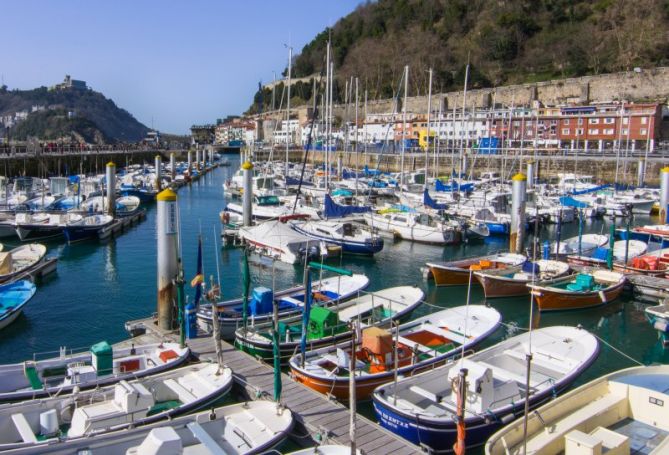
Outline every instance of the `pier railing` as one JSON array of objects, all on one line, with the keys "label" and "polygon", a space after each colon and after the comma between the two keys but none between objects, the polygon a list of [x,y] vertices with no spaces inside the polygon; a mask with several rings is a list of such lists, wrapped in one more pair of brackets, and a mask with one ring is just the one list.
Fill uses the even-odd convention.
[{"label": "pier railing", "polygon": [[173,153],[183,153],[187,149],[174,147],[160,147],[148,144],[122,144],[102,145],[68,144],[26,145],[0,144],[0,159],[49,157],[68,156],[104,155],[121,154],[146,153],[161,153],[166,154]]}]

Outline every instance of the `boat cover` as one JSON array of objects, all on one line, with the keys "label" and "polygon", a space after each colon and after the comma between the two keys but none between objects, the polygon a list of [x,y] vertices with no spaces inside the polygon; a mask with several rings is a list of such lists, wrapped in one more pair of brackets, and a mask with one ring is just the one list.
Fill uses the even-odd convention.
[{"label": "boat cover", "polygon": [[569,196],[563,196],[559,198],[560,204],[567,207],[572,207],[580,209],[590,207],[587,203],[580,201],[574,199],[573,197]]},{"label": "boat cover", "polygon": [[437,210],[445,210],[449,207],[448,206],[447,204],[441,204],[434,201],[432,197],[429,195],[429,191],[425,188],[423,195],[423,201],[424,205]]},{"label": "boat cover", "polygon": [[324,204],[324,218],[336,218],[343,217],[347,215],[354,214],[363,213],[371,211],[371,208],[366,206],[343,206],[335,203],[332,199],[329,194],[326,194]]}]

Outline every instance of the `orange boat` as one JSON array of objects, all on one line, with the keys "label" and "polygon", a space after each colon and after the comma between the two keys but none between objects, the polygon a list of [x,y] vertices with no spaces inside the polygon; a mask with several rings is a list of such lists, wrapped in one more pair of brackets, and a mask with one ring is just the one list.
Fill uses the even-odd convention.
[{"label": "orange boat", "polygon": [[294,379],[321,393],[333,396],[340,400],[348,400],[349,392],[351,355],[355,355],[356,399],[363,400],[370,398],[373,391],[378,386],[392,381],[394,377],[395,349],[397,350],[398,375],[402,377],[411,376],[443,364],[452,358],[480,343],[498,328],[502,316],[492,308],[481,305],[470,305],[446,309],[401,325],[390,332],[376,327],[368,327],[363,330],[362,339],[355,347],[355,354],[351,353],[351,341],[306,352],[303,364],[301,353],[290,358],[291,373]]},{"label": "orange boat", "polygon": [[539,309],[543,311],[570,310],[590,308],[606,304],[616,299],[622,292],[626,279],[624,274],[618,272],[601,269],[597,269],[588,274],[584,272],[532,285],[528,285]]},{"label": "orange boat", "polygon": [[525,296],[529,295],[530,291],[526,284],[533,282],[540,282],[565,276],[570,272],[570,268],[568,264],[559,261],[542,259],[535,262],[528,261],[524,263],[521,270],[509,272],[504,270],[482,270],[473,273],[483,288],[486,299],[492,298],[513,297]]},{"label": "orange boat", "polygon": [[[476,271],[487,270],[505,270],[510,273],[520,270],[527,258],[523,255],[510,253],[500,253],[491,255],[440,263],[426,263],[437,286],[469,285],[470,270]],[[473,283],[477,282],[473,279]]]}]

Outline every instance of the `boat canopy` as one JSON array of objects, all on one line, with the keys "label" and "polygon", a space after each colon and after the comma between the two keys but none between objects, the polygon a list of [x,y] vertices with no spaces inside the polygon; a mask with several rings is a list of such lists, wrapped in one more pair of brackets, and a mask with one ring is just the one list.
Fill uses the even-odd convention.
[{"label": "boat canopy", "polygon": [[333,201],[329,194],[326,194],[324,204],[324,218],[336,218],[343,217],[347,215],[354,214],[363,213],[371,211],[371,208],[366,206],[345,206],[337,204]]},{"label": "boat canopy", "polygon": [[570,192],[574,195],[577,195],[586,194],[599,191],[607,188],[611,186],[607,184],[604,185],[597,186],[590,188],[586,189],[577,191],[574,191]]},{"label": "boat canopy", "polygon": [[582,209],[580,208],[585,208],[589,207],[589,204],[585,203],[586,202],[579,201],[570,196],[563,196],[559,198],[560,204],[567,207],[572,207]]},{"label": "boat canopy", "polygon": [[425,189],[423,195],[423,201],[424,205],[437,210],[445,210],[448,208],[448,204],[441,204],[436,202],[430,195],[428,189]]}]

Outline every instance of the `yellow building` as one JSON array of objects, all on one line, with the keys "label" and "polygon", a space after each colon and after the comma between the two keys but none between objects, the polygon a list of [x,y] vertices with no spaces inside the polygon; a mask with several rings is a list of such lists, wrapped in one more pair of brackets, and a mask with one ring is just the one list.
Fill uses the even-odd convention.
[{"label": "yellow building", "polygon": [[[427,148],[427,130],[426,128],[424,129],[419,129],[418,134],[419,132],[419,147],[423,149]],[[436,131],[432,129],[430,131],[430,141],[433,145],[434,147],[434,143],[436,139]]]}]

